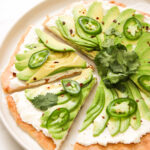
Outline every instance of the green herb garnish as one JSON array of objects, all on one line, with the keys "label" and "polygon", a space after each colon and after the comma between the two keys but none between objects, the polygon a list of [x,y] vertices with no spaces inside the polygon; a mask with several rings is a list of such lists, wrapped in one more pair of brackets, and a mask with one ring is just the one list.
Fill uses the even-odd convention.
[{"label": "green herb garnish", "polygon": [[113,87],[111,86],[118,83],[118,82],[126,80],[131,75],[135,73],[139,66],[139,62],[137,54],[134,51],[128,52],[125,46],[121,44],[117,44],[109,47],[104,48],[99,52],[95,58],[95,63],[97,67],[99,74],[101,75],[104,82],[107,87]]},{"label": "green herb garnish", "polygon": [[31,100],[32,103],[36,108],[44,111],[48,109],[48,108],[53,106],[57,104],[58,99],[57,95],[50,93],[45,94],[47,95],[38,95],[37,97],[33,97],[35,98]]}]

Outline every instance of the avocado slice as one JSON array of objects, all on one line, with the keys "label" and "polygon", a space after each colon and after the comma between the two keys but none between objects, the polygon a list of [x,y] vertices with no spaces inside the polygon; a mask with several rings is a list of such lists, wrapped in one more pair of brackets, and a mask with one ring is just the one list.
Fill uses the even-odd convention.
[{"label": "avocado slice", "polygon": [[28,58],[24,59],[25,60],[15,62],[15,68],[19,71],[21,71],[28,67],[28,64],[29,58]]},{"label": "avocado slice", "polygon": [[106,32],[108,28],[109,28],[113,21],[114,20],[119,16],[120,12],[119,8],[116,6],[115,6],[111,8],[107,11],[106,15],[102,18],[102,24],[101,22],[102,28],[102,33],[98,35],[97,34],[97,38],[99,42],[100,48],[101,46],[101,45],[104,40],[104,36],[105,30]]},{"label": "avocado slice", "polygon": [[93,2],[90,6],[88,10],[87,15],[88,16],[98,21],[98,22],[102,22],[101,21],[103,17],[103,12],[102,3],[97,1]]},{"label": "avocado slice", "polygon": [[148,63],[150,60],[150,47],[145,49],[144,49],[139,57],[140,62],[143,63]]},{"label": "avocado slice", "polygon": [[150,47],[149,42],[150,44],[150,33],[147,32],[143,33],[143,34],[139,40],[138,39],[137,45],[135,49],[135,51],[140,57],[143,51],[144,50]]},{"label": "avocado slice", "polygon": [[75,44],[86,47],[88,48],[84,49],[88,51],[95,50],[95,47],[97,47],[97,45],[95,43],[88,41],[85,40],[80,38],[76,33],[75,24],[73,18],[73,17],[66,15],[63,16],[60,16],[56,22],[56,24],[59,30],[65,38],[66,38],[71,41]]},{"label": "avocado slice", "polygon": [[61,33],[56,26],[48,26],[48,29],[60,38],[65,41],[69,44],[71,45],[82,52],[83,53],[88,57],[93,60],[94,60],[95,56],[97,55],[98,51],[86,51],[87,48],[76,44],[66,38],[64,38],[64,37]]},{"label": "avocado slice", "polygon": [[81,16],[86,15],[86,10],[83,5],[77,5],[73,10],[74,19],[75,23],[75,25],[77,33],[80,37],[81,38],[85,39],[86,40],[90,41],[96,44],[97,46],[98,44],[98,42],[96,37],[91,36],[91,35],[86,33],[86,32],[83,31],[78,22],[78,17]]},{"label": "avocado slice", "polygon": [[62,52],[71,51],[75,51],[75,49],[63,43],[58,41],[58,40],[55,39],[51,36],[39,29],[36,29],[35,31],[38,36],[44,44],[45,45],[49,48],[54,51]]},{"label": "avocado slice", "polygon": [[25,68],[25,69],[17,73],[17,78],[20,80],[26,81],[30,79],[34,73],[35,74],[38,70],[39,69],[35,69]]},{"label": "avocado slice", "polygon": [[[32,75],[32,76],[28,81],[28,83],[34,82],[36,78],[36,81],[43,79],[43,78],[48,76],[55,71],[61,68],[84,68],[86,67],[86,63],[85,60],[84,60],[79,56],[75,53],[73,52],[67,52],[69,53],[64,53],[64,54],[63,58],[59,58],[54,60],[51,60],[51,55],[49,55],[48,59],[39,69],[36,73]],[[58,61],[57,62],[57,63],[54,62]]]},{"label": "avocado slice", "polygon": [[139,100],[138,101],[137,105],[138,103],[138,108],[140,112],[142,118],[147,119],[145,120],[150,120],[150,111],[142,96],[141,95],[140,91],[139,90],[132,81],[128,81],[128,84],[132,92],[133,96],[135,100]]}]

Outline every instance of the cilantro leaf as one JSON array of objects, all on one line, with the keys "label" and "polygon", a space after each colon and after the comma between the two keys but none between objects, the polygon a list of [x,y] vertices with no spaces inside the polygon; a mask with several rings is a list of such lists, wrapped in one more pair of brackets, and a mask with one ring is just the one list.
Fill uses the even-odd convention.
[{"label": "cilantro leaf", "polygon": [[97,67],[98,71],[104,82],[107,87],[112,87],[113,85],[125,80],[128,79],[129,76],[135,73],[139,66],[139,62],[137,54],[134,51],[128,52],[125,46],[121,44],[116,44],[118,45],[111,45],[113,46],[103,48],[97,55],[95,58],[95,63]]},{"label": "cilantro leaf", "polygon": [[31,100],[32,103],[36,108],[44,111],[48,109],[48,108],[53,106],[57,104],[58,99],[57,95],[50,93],[45,94],[47,95],[38,95],[37,97],[33,97],[35,98]]}]

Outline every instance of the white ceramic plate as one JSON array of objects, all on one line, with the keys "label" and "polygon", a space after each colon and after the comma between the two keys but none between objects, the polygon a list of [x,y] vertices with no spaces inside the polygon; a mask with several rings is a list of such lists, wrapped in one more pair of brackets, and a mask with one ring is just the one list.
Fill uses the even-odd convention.
[{"label": "white ceramic plate", "polygon": [[[8,63],[9,62],[9,58],[14,50],[20,38],[25,31],[29,25],[34,25],[39,24],[40,21],[42,24],[42,21],[46,15],[51,14],[57,13],[58,10],[62,9],[68,5],[74,2],[74,0],[46,0],[48,1],[44,1],[33,8],[29,11],[21,18],[19,20],[13,27],[9,32],[3,42],[0,51],[0,68],[4,68]],[[0,115],[3,122],[6,127],[11,134],[18,143],[22,145],[24,149],[31,150],[42,150],[42,148],[38,145],[36,141],[35,141],[27,134],[17,126],[10,113],[9,112],[5,98],[6,95],[3,92],[1,88],[0,87],[1,92],[0,103]],[[75,142],[76,136],[78,132],[78,129],[81,124],[83,120],[82,116],[85,116],[81,114],[85,113],[88,104],[88,100],[87,99],[86,104],[76,119],[67,138],[62,147],[61,150],[73,150],[73,146]],[[89,100],[93,100],[89,96]],[[78,0],[76,0],[77,3]]]},{"label": "white ceramic plate", "polygon": [[[35,25],[43,20],[43,19],[47,14],[51,14],[51,15],[55,13],[59,10],[74,2],[76,1],[73,0],[48,0],[41,3],[33,8],[24,15],[13,27],[9,32],[3,42],[0,51],[0,68],[3,68],[8,64],[9,58],[14,50],[16,46],[16,45],[19,40],[21,36],[29,25]],[[11,134],[18,143],[28,150],[42,150],[40,146],[27,134],[20,129],[16,124],[9,112],[5,98],[5,94],[3,92],[1,88],[0,89],[1,94],[0,97],[0,115],[3,122],[6,127]],[[77,117],[69,133],[69,134],[62,147],[61,150],[73,150],[73,145],[75,144],[75,140],[78,132],[78,130],[84,118],[84,115],[93,98],[92,99],[93,95],[94,97],[96,86],[92,93],[88,98],[84,106]],[[89,63],[93,63],[87,59],[83,56]],[[77,3],[80,0],[76,0]],[[125,0],[129,2],[131,0]],[[138,0],[139,3],[140,0]]]}]

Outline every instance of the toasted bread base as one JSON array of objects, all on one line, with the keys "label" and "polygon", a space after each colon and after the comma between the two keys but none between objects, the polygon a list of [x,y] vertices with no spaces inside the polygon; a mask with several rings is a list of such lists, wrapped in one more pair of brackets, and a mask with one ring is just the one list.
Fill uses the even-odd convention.
[{"label": "toasted bread base", "polygon": [[7,99],[8,107],[10,111],[10,112],[15,120],[18,126],[26,132],[34,139],[35,139],[44,150],[53,150],[57,147],[56,146],[51,138],[45,136],[42,131],[37,131],[33,126],[22,121],[22,120],[18,112],[17,111],[16,105],[14,101],[12,96],[7,96],[6,99]]},{"label": "toasted bread base", "polygon": [[102,146],[98,144],[96,144],[88,146],[84,146],[77,143],[75,144],[74,149],[75,150],[150,150],[150,134],[147,134],[141,138],[141,142],[136,144],[120,144],[122,143],[116,144],[109,144],[106,146]]}]

